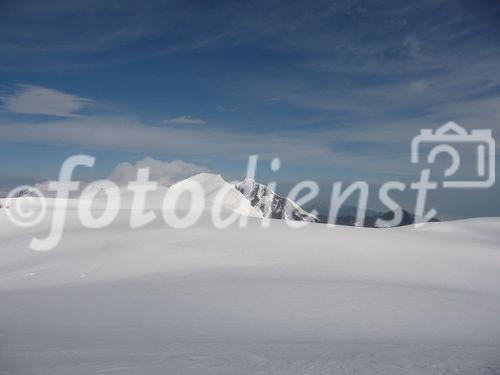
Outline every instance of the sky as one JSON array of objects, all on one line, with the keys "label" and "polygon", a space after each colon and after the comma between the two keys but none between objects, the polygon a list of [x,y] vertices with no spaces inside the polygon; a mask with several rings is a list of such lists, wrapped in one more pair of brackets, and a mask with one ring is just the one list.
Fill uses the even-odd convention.
[{"label": "sky", "polygon": [[[108,176],[119,163],[152,158],[169,163],[173,161],[222,174],[229,180],[244,177],[248,155],[259,154],[258,178],[264,182],[277,179],[284,188],[305,179],[318,181],[326,198],[332,182],[366,180],[376,187],[388,180],[417,181],[420,169],[410,163],[410,143],[421,129],[435,129],[451,120],[468,129],[491,129],[495,138],[500,132],[500,2],[495,0],[351,1],[108,1],[46,1],[2,0],[0,6],[0,190],[19,184],[56,178],[62,162],[72,154],[83,153],[97,157],[95,168],[80,171],[82,180]],[[496,185],[491,188],[436,193],[435,198],[443,217],[500,216],[500,191]],[[274,173],[268,166],[273,157],[281,159],[281,169]],[[465,154],[463,165],[474,165],[474,153]]]}]

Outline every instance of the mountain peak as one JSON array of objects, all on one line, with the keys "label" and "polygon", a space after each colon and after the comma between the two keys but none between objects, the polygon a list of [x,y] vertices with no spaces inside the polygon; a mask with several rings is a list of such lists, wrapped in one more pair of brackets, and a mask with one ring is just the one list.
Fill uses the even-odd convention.
[{"label": "mountain peak", "polygon": [[273,190],[266,185],[260,183],[250,178],[246,178],[245,180],[236,185],[236,189],[238,190],[251,202],[252,206],[260,210],[264,217],[301,221],[318,222],[318,218],[305,210],[289,199],[276,194]]}]

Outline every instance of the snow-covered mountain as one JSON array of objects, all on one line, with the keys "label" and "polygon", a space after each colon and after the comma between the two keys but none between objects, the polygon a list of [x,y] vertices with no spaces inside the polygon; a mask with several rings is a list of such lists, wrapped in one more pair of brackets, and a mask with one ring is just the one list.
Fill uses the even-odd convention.
[{"label": "snow-covered mountain", "polygon": [[281,196],[277,194],[267,186],[257,182],[252,179],[248,178],[236,185],[236,189],[242,193],[251,203],[251,205],[259,210],[266,217],[278,219],[313,222],[320,222],[317,217],[306,211],[290,199]]},{"label": "snow-covered mountain", "polygon": [[[197,184],[202,187],[204,194],[205,210],[211,210],[216,203],[223,211],[238,213],[242,215],[261,218],[266,217],[291,220],[314,222],[319,222],[318,218],[306,211],[294,202],[273,192],[270,188],[251,179],[247,179],[236,186],[224,180],[221,175],[203,172],[178,182],[170,186],[159,186],[155,192],[149,192],[145,207],[160,209],[167,190],[178,190],[188,189],[190,185]],[[126,186],[119,186],[121,197],[121,209],[130,209],[132,202],[132,195]],[[183,194],[178,197],[176,207],[182,209],[188,209],[193,202],[189,194]],[[56,192],[48,189],[50,181],[34,185],[45,197],[55,198]],[[81,182],[79,191],[70,193],[70,198],[78,198],[84,189],[92,192],[93,183]],[[100,191],[93,198],[104,205],[107,197],[102,188],[94,187]],[[18,197],[34,196],[32,191],[24,190]],[[221,201],[215,203],[220,192]]]},{"label": "snow-covered mountain", "polygon": [[[221,175],[208,173],[199,173],[199,174],[183,180],[171,186],[169,189],[175,190],[178,189],[182,190],[188,188],[189,185],[194,184],[199,184],[203,189],[204,195],[204,199],[207,205],[206,208],[209,209],[215,205],[219,195],[220,195],[222,201],[218,203],[222,209],[229,210],[247,216],[262,218],[263,216],[262,212],[256,208],[231,184],[225,181]],[[186,208],[189,207],[190,201],[186,201]]]},{"label": "snow-covered mountain", "polygon": [[[248,178],[235,185],[225,181],[221,175],[203,172],[180,181],[170,186],[159,186],[157,190],[149,193],[146,203],[146,207],[152,209],[161,209],[164,197],[168,189],[184,189],[193,184],[198,184],[202,187],[204,194],[205,210],[211,210],[215,204],[219,192],[223,189],[222,199],[217,203],[223,211],[235,212],[241,215],[260,218],[267,217],[275,219],[281,219],[319,223],[325,223],[329,222],[328,214],[324,214],[326,205],[309,205],[308,208],[318,210],[318,216],[312,214],[293,201],[277,194],[267,186]],[[394,218],[395,213],[391,211],[385,213],[371,210],[365,210],[365,220],[363,224],[358,222],[356,216],[357,208],[352,206],[344,206],[335,222],[340,225],[378,227],[377,219],[388,221]],[[79,198],[84,190],[96,200],[98,205],[104,206],[109,194],[92,182],[80,182],[79,191],[69,193],[70,198]],[[132,193],[128,190],[126,185],[119,185],[122,209],[130,209],[132,202]],[[401,210],[402,219],[398,227],[424,221],[406,210]],[[34,186],[47,198],[56,198],[56,192],[48,188],[51,181],[45,181]],[[189,195],[179,195],[176,207],[182,209],[189,209],[193,198]],[[37,197],[33,190],[26,189],[19,192],[15,197]],[[440,221],[435,218],[430,221]]]}]

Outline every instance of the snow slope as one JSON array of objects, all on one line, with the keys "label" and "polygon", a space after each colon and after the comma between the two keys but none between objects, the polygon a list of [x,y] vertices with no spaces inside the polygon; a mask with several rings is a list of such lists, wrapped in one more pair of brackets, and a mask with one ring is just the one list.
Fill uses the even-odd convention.
[{"label": "snow slope", "polygon": [[[186,189],[187,186],[196,183],[203,187],[205,201],[209,204],[205,208],[212,209],[219,193],[222,197],[221,206],[228,210],[238,213],[242,215],[262,218],[263,216],[259,210],[252,206],[250,202],[231,184],[227,182],[219,175],[207,173],[201,173],[181,181],[175,184],[170,188],[174,190],[179,189],[179,190]],[[189,208],[189,196],[185,208]]]},{"label": "snow slope", "polygon": [[[201,173],[176,183],[170,187],[158,186],[156,190],[147,192],[145,203],[145,209],[161,209],[166,196],[169,190],[181,192],[179,196],[175,198],[175,208],[181,210],[196,209],[196,207],[191,207],[192,197],[189,193],[189,187],[195,185],[201,186],[203,191],[204,211],[212,211],[215,206],[223,212],[234,212],[245,216],[263,218],[262,212],[252,206],[250,202],[231,184],[227,182],[219,175],[207,173]],[[92,208],[101,209],[106,207],[107,199],[115,199],[119,196],[121,210],[132,210],[133,193],[124,186],[118,186],[118,192],[111,192],[110,189],[104,188],[96,183],[81,183],[78,191],[70,193],[70,199],[62,200],[56,197],[56,192],[48,189],[49,182],[35,185],[46,198],[47,206],[52,209],[64,201],[70,210],[78,209],[78,197],[86,197],[93,200]],[[40,207],[40,201],[31,191],[25,191],[19,200],[23,200],[23,206],[27,209]],[[0,199],[0,204],[6,205],[6,199]],[[216,201],[219,194],[220,196],[219,202]],[[22,199],[26,198],[32,197],[32,199]]]},{"label": "snow slope", "polygon": [[500,374],[500,219],[482,219],[445,223],[432,223],[419,228],[374,229],[310,224],[300,229],[292,229],[282,220],[273,220],[269,229],[261,228],[259,219],[251,219],[247,228],[230,227],[224,230],[214,229],[208,211],[193,228],[174,230],[158,222],[137,230],[128,229],[128,212],[124,209],[111,227],[97,231],[80,228],[75,211],[69,211],[67,230],[59,247],[44,253],[27,250],[31,236],[45,237],[50,224],[48,219],[32,229],[15,228],[6,220],[4,208],[0,211],[0,374],[395,374]]}]

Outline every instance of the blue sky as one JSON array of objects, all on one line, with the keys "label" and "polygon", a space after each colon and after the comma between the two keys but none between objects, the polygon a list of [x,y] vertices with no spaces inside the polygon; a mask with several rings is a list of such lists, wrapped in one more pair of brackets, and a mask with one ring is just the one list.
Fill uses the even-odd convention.
[{"label": "blue sky", "polygon": [[[234,179],[243,176],[248,154],[261,155],[260,179],[278,179],[288,183],[308,178],[320,181],[365,179],[376,184],[391,179],[413,180],[418,172],[410,164],[410,141],[423,128],[436,128],[451,119],[468,129],[489,127],[496,137],[500,129],[500,9],[499,1],[314,1],[266,1],[250,3],[233,1],[74,1],[6,1],[0,7],[0,186],[55,177],[62,161],[69,155],[82,152],[97,156],[96,168],[83,174],[87,178],[107,176],[120,161],[136,161],[148,156],[168,161],[177,159],[200,165]],[[490,203],[500,197],[495,187],[472,207],[450,212],[450,216],[500,215],[500,207]],[[280,157],[283,166],[278,176],[269,171],[268,160]],[[457,207],[452,198],[448,209]]]}]

